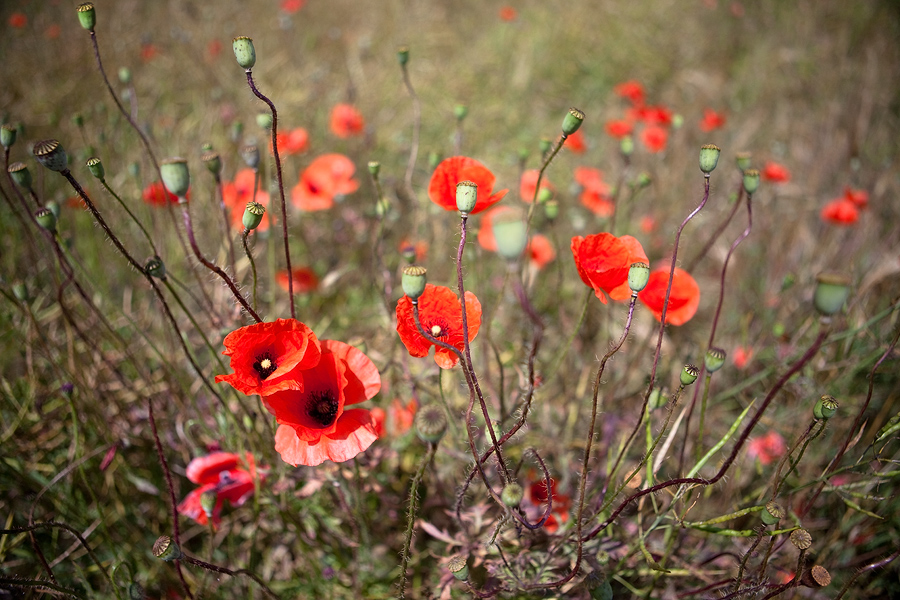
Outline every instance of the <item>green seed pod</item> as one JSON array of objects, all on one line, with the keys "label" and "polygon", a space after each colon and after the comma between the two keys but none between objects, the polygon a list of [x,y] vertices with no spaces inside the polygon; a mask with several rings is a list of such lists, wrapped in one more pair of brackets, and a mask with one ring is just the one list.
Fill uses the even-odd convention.
[{"label": "green seed pod", "polygon": [[212,519],[218,497],[217,493],[215,489],[208,489],[200,495],[200,505],[208,519]]},{"label": "green seed pod", "polygon": [[390,210],[391,206],[387,198],[379,198],[376,203],[375,210],[376,216],[380,217],[384,217]]},{"label": "green seed pod", "polygon": [[430,443],[438,443],[445,433],[448,425],[445,413],[441,407],[433,403],[424,406],[420,408],[416,416],[415,421],[416,431],[418,436],[423,442]]},{"label": "green seed pod", "polygon": [[260,154],[258,146],[255,144],[247,144],[241,148],[241,155],[246,165],[252,169],[258,168],[260,161]]},{"label": "green seed pod", "polygon": [[242,219],[242,223],[246,230],[251,231],[255,229],[260,225],[266,210],[262,204],[252,201],[246,204]]},{"label": "green seed pod", "polygon": [[254,46],[251,38],[244,36],[233,38],[233,50],[237,61],[240,66],[247,70],[252,69],[256,61],[256,55]]},{"label": "green seed pod", "polygon": [[8,172],[17,185],[27,190],[31,190],[33,180],[30,171],[25,163],[21,162],[14,162],[8,166]]},{"label": "green seed pod", "polygon": [[45,208],[51,211],[58,222],[61,217],[61,208],[58,202],[54,201],[55,200],[50,200],[45,203]]},{"label": "green seed pod", "polygon": [[539,141],[539,150],[542,155],[547,153],[550,149],[552,145],[552,141],[548,138],[541,138]]},{"label": "green seed pod", "polygon": [[94,177],[102,182],[105,178],[105,170],[102,163],[101,159],[97,157],[92,157],[86,161],[86,165],[89,170]]},{"label": "green seed pod", "polygon": [[672,116],[672,130],[678,130],[683,126],[684,122],[684,116],[679,113],[677,113]]},{"label": "green seed pod", "polygon": [[761,511],[760,518],[765,525],[773,525],[778,523],[786,514],[784,507],[780,504],[774,501],[771,501],[766,504],[764,509]]},{"label": "green seed pod", "polygon": [[586,115],[579,109],[572,107],[567,112],[562,123],[562,132],[567,136],[574,134],[580,127]]},{"label": "green seed pod", "polygon": [[601,573],[595,571],[589,575],[585,580],[585,584],[592,600],[613,600],[613,593],[611,585],[606,577]]},{"label": "green seed pod", "polygon": [[806,530],[801,528],[793,531],[790,535],[790,541],[798,550],[805,550],[810,548],[812,544],[812,538],[810,533]]},{"label": "green seed pod", "polygon": [[398,62],[401,67],[406,66],[409,60],[409,55],[410,51],[408,46],[400,46],[397,50],[397,58]]},{"label": "green seed pod", "polygon": [[82,27],[86,30],[93,32],[96,22],[96,18],[94,6],[92,2],[86,2],[78,6],[76,10],[79,21]]},{"label": "green seed pod", "polygon": [[699,158],[699,162],[700,170],[707,176],[716,168],[718,159],[720,154],[720,149],[716,145],[710,144],[706,144],[701,147]]},{"label": "green seed pod", "polygon": [[144,271],[149,275],[164,281],[166,280],[166,269],[164,263],[158,256],[154,256],[146,261],[144,267]]},{"label": "green seed pod", "polygon": [[52,211],[46,208],[41,208],[36,211],[34,215],[39,225],[44,229],[52,233],[56,233],[57,230],[56,225],[57,221],[56,217]]},{"label": "green seed pod", "polygon": [[120,82],[124,85],[129,85],[132,80],[132,74],[129,68],[125,67],[121,67],[118,71],[118,77]]},{"label": "green seed pod", "polygon": [[[415,303],[425,290],[426,284],[426,277],[427,269],[423,266],[411,265],[403,268],[401,284],[404,292],[411,300]],[[413,255],[415,251],[413,248]]]},{"label": "green seed pod", "polygon": [[258,126],[262,129],[267,131],[271,129],[274,121],[272,114],[269,112],[261,112],[256,115],[256,122]]},{"label": "green seed pod", "polygon": [[757,191],[760,181],[760,172],[756,169],[747,169],[743,171],[743,187],[747,194],[751,195]]},{"label": "green seed pod", "polygon": [[680,381],[683,386],[687,386],[692,384],[696,381],[699,376],[699,370],[695,365],[689,364],[684,366],[680,376]]},{"label": "green seed pod", "polygon": [[57,172],[61,172],[67,170],[68,159],[64,149],[56,139],[48,139],[37,142],[34,146],[33,153],[36,159],[44,166],[49,169]]},{"label": "green seed pod", "polygon": [[15,143],[17,135],[17,131],[15,127],[10,124],[3,124],[0,128],[0,143],[4,148],[9,149]]},{"label": "green seed pod", "polygon": [[626,135],[621,138],[620,145],[620,151],[623,156],[629,157],[633,154],[634,148],[634,141],[631,135]]},{"label": "green seed pod", "polygon": [[474,208],[476,204],[478,187],[473,181],[462,181],[456,184],[456,202],[459,212],[464,216],[468,215]]},{"label": "green seed pod", "polygon": [[448,564],[448,568],[455,578],[460,581],[464,581],[468,578],[469,570],[467,564],[467,559],[468,557],[461,554],[458,554],[451,558]]},{"label": "green seed pod", "polygon": [[539,203],[545,203],[553,198],[553,192],[549,189],[545,187],[541,187],[538,192],[537,199]]},{"label": "green seed pod", "polygon": [[153,554],[158,558],[165,561],[180,560],[184,555],[175,542],[168,536],[163,535],[159,537],[154,544],[152,550]]},{"label": "green seed pod", "polygon": [[637,293],[643,290],[646,286],[649,280],[650,270],[649,264],[641,262],[635,262],[630,265],[628,276],[628,284],[633,293]]},{"label": "green seed pod", "polygon": [[379,175],[380,169],[380,163],[377,161],[369,161],[367,165],[368,170],[371,176],[376,179]]},{"label": "green seed pod", "polygon": [[527,244],[527,234],[525,222],[518,210],[507,211],[496,216],[492,224],[494,234],[497,244],[497,252],[509,261],[514,261],[520,257]]},{"label": "green seed pod", "polygon": [[819,312],[827,316],[833,315],[841,310],[849,294],[849,287],[850,281],[848,277],[839,274],[829,273],[823,273],[816,276],[817,283],[814,295],[814,305]]},{"label": "green seed pod", "polygon": [[518,482],[513,481],[505,486],[501,494],[501,499],[506,506],[513,508],[519,506],[524,496],[524,489]]},{"label": "green seed pod", "polygon": [[222,167],[221,159],[219,154],[211,149],[204,151],[201,155],[201,159],[210,173],[217,177],[220,175]]},{"label": "green seed pod", "polygon": [[417,258],[417,254],[415,246],[411,244],[405,244],[401,249],[401,254],[405,261],[410,265],[415,262]]},{"label": "green seed pod", "polygon": [[830,395],[823,395],[816,403],[814,407],[814,415],[817,420],[827,420],[834,416],[838,408],[838,404],[835,398]]},{"label": "green seed pod", "polygon": [[160,170],[164,186],[171,193],[181,199],[186,195],[190,185],[190,176],[186,159],[175,157],[163,160],[160,164]]},{"label": "green seed pod", "polygon": [[722,348],[711,347],[707,352],[705,356],[705,366],[708,373],[713,373],[720,369],[724,365],[727,354]]},{"label": "green seed pod", "polygon": [[244,127],[242,121],[234,121],[231,126],[230,131],[230,140],[236,143],[240,140],[243,134]]},{"label": "green seed pod", "polygon": [[638,174],[636,182],[638,188],[642,189],[648,187],[652,184],[652,179],[648,172],[642,172]]},{"label": "green seed pod", "polygon": [[742,173],[750,168],[751,162],[751,154],[747,152],[740,152],[735,155],[736,164],[738,168]]},{"label": "green seed pod", "polygon": [[453,109],[454,115],[457,121],[461,121],[465,119],[468,113],[468,106],[461,104],[456,104]]},{"label": "green seed pod", "polygon": [[558,216],[559,212],[559,203],[555,200],[548,200],[543,204],[544,208],[544,212],[547,219],[551,221],[555,220]]}]

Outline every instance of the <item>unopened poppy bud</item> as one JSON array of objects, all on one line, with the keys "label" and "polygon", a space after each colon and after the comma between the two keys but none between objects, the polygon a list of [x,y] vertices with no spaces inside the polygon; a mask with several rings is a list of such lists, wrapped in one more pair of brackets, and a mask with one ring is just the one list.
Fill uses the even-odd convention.
[{"label": "unopened poppy bud", "polygon": [[0,143],[4,148],[8,149],[16,142],[17,133],[16,128],[9,124],[0,125]]},{"label": "unopened poppy bud", "polygon": [[88,2],[79,5],[76,10],[79,21],[82,27],[86,30],[93,32],[96,22],[96,17],[93,3]]},{"label": "unopened poppy bud", "polygon": [[539,203],[543,203],[548,201],[553,198],[553,192],[549,189],[545,187],[541,187],[538,192],[537,199]]},{"label": "unopened poppy bud", "polygon": [[720,369],[724,365],[727,354],[723,349],[715,347],[711,347],[707,352],[705,356],[705,366],[708,373],[713,373]]},{"label": "unopened poppy bud", "polygon": [[61,172],[67,169],[68,162],[66,152],[58,141],[54,139],[48,139],[37,142],[34,146],[33,153],[36,159],[44,166],[49,169],[57,172]]},{"label": "unopened poppy bud", "polygon": [[680,376],[680,381],[683,386],[687,386],[692,384],[696,381],[699,376],[699,370],[695,365],[689,364],[684,366]]},{"label": "unopened poppy bud", "polygon": [[57,233],[56,225],[57,221],[56,217],[52,211],[46,208],[41,208],[36,211],[34,216],[40,226],[44,229],[52,233]]},{"label": "unopened poppy bud", "polygon": [[164,281],[166,280],[166,269],[164,263],[158,256],[154,256],[146,261],[144,267],[144,271],[149,275]]},{"label": "unopened poppy bud", "polygon": [[606,577],[601,573],[595,571],[588,576],[585,580],[586,587],[587,587],[592,600],[613,600],[613,591],[611,585]]},{"label": "unopened poppy bud", "polygon": [[240,66],[245,69],[252,69],[256,61],[256,55],[254,46],[251,38],[244,36],[233,38],[233,50],[237,61]]},{"label": "unopened poppy bud", "polygon": [[203,492],[200,496],[200,505],[208,519],[212,519],[217,499],[217,493],[214,489],[210,489]]},{"label": "unopened poppy bud", "polygon": [[634,141],[631,135],[626,135],[621,138],[620,143],[620,151],[622,155],[628,157],[632,155],[634,150]]},{"label": "unopened poppy bud", "polygon": [[146,600],[146,593],[142,585],[137,582],[132,582],[128,588],[129,600]]},{"label": "unopened poppy bud", "polygon": [[30,190],[32,186],[32,178],[29,168],[22,162],[14,162],[8,166],[8,172],[17,185],[27,190]]},{"label": "unopened poppy bud", "polygon": [[765,525],[773,525],[779,522],[786,514],[784,507],[780,504],[774,501],[771,501],[766,504],[764,509],[761,512],[760,518]]},{"label": "unopened poppy bud", "polygon": [[255,229],[260,225],[266,210],[262,204],[252,201],[246,204],[242,219],[242,224],[246,230],[251,231]]},{"label": "unopened poppy bud", "polygon": [[132,73],[128,67],[121,67],[118,71],[118,78],[121,83],[125,85],[129,85],[132,80]]},{"label": "unopened poppy bud", "polygon": [[743,171],[743,186],[748,195],[752,195],[758,189],[760,181],[760,172],[756,169],[747,169]]},{"label": "unopened poppy bud", "polygon": [[806,530],[801,528],[793,531],[790,535],[790,541],[798,550],[805,550],[811,547],[812,543],[812,535]]},{"label": "unopened poppy bud", "polygon": [[628,276],[628,284],[633,293],[637,293],[643,290],[646,286],[649,280],[650,270],[649,264],[641,262],[635,262],[630,265]]},{"label": "unopened poppy bud", "polygon": [[814,407],[814,415],[817,420],[827,420],[834,416],[838,408],[838,404],[835,398],[830,395],[823,395],[816,403]]},{"label": "unopened poppy bud", "polygon": [[814,304],[817,310],[824,315],[829,316],[839,312],[843,306],[849,294],[849,286],[850,282],[849,278],[839,274],[829,273],[823,273],[816,277],[817,283],[814,295]]},{"label": "unopened poppy bud", "polygon": [[740,152],[736,154],[735,158],[738,169],[742,171],[742,173],[750,168],[751,162],[751,154],[747,152]]},{"label": "unopened poppy bud", "polygon": [[190,185],[190,176],[186,159],[175,157],[163,160],[160,164],[160,171],[164,185],[169,192],[181,199],[186,195]]},{"label": "unopened poppy bud", "polygon": [[12,289],[14,295],[19,301],[24,302],[28,302],[30,299],[30,295],[27,287],[25,283],[20,281],[13,284]]},{"label": "unopened poppy bud", "polygon": [[367,165],[368,170],[371,176],[375,178],[379,177],[380,167],[380,163],[377,161],[369,161]]},{"label": "unopened poppy bud", "polygon": [[664,407],[668,401],[667,395],[663,389],[659,388],[654,388],[651,393],[648,399],[648,405],[651,411]]},{"label": "unopened poppy bud", "polygon": [[86,165],[89,170],[93,176],[99,180],[103,181],[105,178],[105,170],[102,163],[101,159],[97,157],[93,157],[87,160]]},{"label": "unopened poppy bud", "polygon": [[416,302],[425,290],[427,268],[420,266],[413,265],[403,268],[401,284],[405,295],[409,297],[411,301]]},{"label": "unopened poppy bud", "polygon": [[457,580],[464,581],[468,578],[469,570],[467,564],[467,557],[461,554],[457,554],[448,562],[448,568],[453,575]]},{"label": "unopened poppy bud", "polygon": [[542,155],[547,153],[550,149],[552,144],[551,140],[547,138],[541,138],[539,141],[539,150]]},{"label": "unopened poppy bud", "polygon": [[416,431],[419,438],[426,443],[437,443],[443,436],[447,428],[447,421],[446,416],[442,408],[436,404],[427,404],[418,411],[415,419]]},{"label": "unopened poppy bud", "polygon": [[461,104],[456,104],[453,109],[455,118],[459,121],[461,121],[465,119],[468,113],[468,106]]},{"label": "unopened poppy bud", "polygon": [[45,208],[52,212],[58,222],[61,217],[61,208],[59,203],[54,200],[50,200],[45,203]]},{"label": "unopened poppy bud", "polygon": [[527,244],[527,232],[525,223],[520,213],[516,210],[502,213],[495,218],[492,225],[497,245],[497,252],[503,257],[510,261],[514,261],[520,257]]},{"label": "unopened poppy bud", "polygon": [[435,170],[440,163],[442,159],[442,155],[439,153],[434,151],[430,151],[428,157],[428,162],[430,170]]},{"label": "unopened poppy bud", "polygon": [[505,486],[501,494],[501,499],[505,505],[511,508],[514,508],[518,506],[524,497],[524,488],[518,483],[514,481]]},{"label": "unopened poppy bud", "polygon": [[477,192],[478,188],[477,184],[471,181],[462,181],[456,184],[456,202],[459,212],[464,216],[469,214],[475,207],[477,199]]},{"label": "unopened poppy bud", "polygon": [[216,152],[210,149],[205,151],[201,155],[201,159],[210,173],[217,177],[220,174],[222,166],[220,155]]},{"label": "unopened poppy bud", "polygon": [[256,122],[258,126],[262,129],[267,130],[271,129],[273,122],[273,115],[269,112],[261,112],[256,115]]},{"label": "unopened poppy bud", "polygon": [[258,146],[255,144],[247,144],[241,148],[241,155],[246,165],[252,169],[257,169],[260,162],[260,155]]},{"label": "unopened poppy bud", "polygon": [[552,221],[556,219],[559,213],[559,203],[555,200],[549,200],[543,204],[545,216]]},{"label": "unopened poppy bud", "polygon": [[159,537],[154,544],[152,550],[153,554],[158,558],[165,561],[180,560],[184,555],[176,543],[168,536],[163,535]]},{"label": "unopened poppy bud", "polygon": [[572,107],[567,112],[562,123],[562,132],[567,136],[574,134],[580,127],[586,115],[579,109]]},{"label": "unopened poppy bud", "polygon": [[831,583],[831,575],[825,567],[818,565],[814,565],[813,567],[805,571],[801,577],[800,584],[806,587],[815,588],[819,588],[827,586]]},{"label": "unopened poppy bud", "polygon": [[716,145],[710,144],[706,144],[701,147],[699,157],[699,165],[702,172],[708,176],[716,167],[720,153],[720,149]]},{"label": "unopened poppy bud", "polygon": [[408,63],[409,59],[409,55],[410,51],[408,46],[400,46],[397,50],[397,59],[400,66],[404,66]]}]

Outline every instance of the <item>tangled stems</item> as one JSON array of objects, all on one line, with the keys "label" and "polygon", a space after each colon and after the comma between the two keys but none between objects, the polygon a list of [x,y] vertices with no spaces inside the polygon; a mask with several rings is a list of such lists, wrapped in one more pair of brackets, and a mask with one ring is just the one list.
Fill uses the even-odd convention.
[{"label": "tangled stems", "polygon": [[251,579],[259,585],[267,597],[278,599],[279,597],[259,577],[252,572],[246,569],[240,569],[234,570],[207,562],[191,556],[184,554],[180,560],[188,564],[202,568],[212,572],[219,573],[235,577],[241,575],[245,576]]},{"label": "tangled stems", "polygon": [[257,288],[258,276],[254,258],[248,244],[248,238],[250,230],[245,228],[241,237],[243,247],[250,263],[252,274],[252,300],[254,310],[257,306]]},{"label": "tangled stems", "polygon": [[120,205],[138,226],[150,246],[153,256],[158,257],[159,253],[151,237],[141,222],[122,199],[113,190],[108,184],[105,178],[98,178],[103,188],[117,200]]},{"label": "tangled stems", "polygon": [[398,584],[398,597],[402,600],[405,598],[405,592],[407,581],[407,572],[410,556],[410,550],[416,514],[418,510],[418,488],[427,466],[432,460],[435,454],[438,444],[436,443],[428,443],[428,449],[419,466],[411,482],[409,505],[405,535],[400,568],[400,580]]},{"label": "tangled stems", "polygon": [[896,551],[886,557],[864,566],[855,571],[851,577],[847,581],[842,588],[839,593],[835,598],[835,600],[840,600],[853,585],[859,576],[866,572],[884,568],[900,556],[900,547]]},{"label": "tangled stems", "polygon": [[281,213],[282,229],[285,251],[286,265],[288,277],[288,290],[290,301],[291,317],[296,319],[296,313],[293,286],[293,276],[290,255],[285,194],[284,190],[282,169],[280,156],[277,143],[277,111],[273,102],[258,90],[252,78],[252,69],[249,68],[245,70],[248,84],[254,94],[268,105],[272,114],[271,139],[276,168],[276,172],[281,203]]}]

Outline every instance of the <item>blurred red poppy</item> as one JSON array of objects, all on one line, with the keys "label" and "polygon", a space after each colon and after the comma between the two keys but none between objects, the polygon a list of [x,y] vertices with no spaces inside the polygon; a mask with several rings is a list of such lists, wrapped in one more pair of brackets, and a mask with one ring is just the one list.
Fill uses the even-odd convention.
[{"label": "blurred red poppy", "polygon": [[594,290],[595,295],[602,303],[607,304],[606,296],[627,282],[628,272],[632,262],[646,262],[646,258],[639,243],[628,235],[620,239],[610,233],[603,232],[585,237],[577,236],[572,238],[571,247],[576,266],[582,281]]},{"label": "blurred red poppy", "polygon": [[154,59],[158,54],[158,48],[154,45],[150,43],[144,43],[141,47],[141,61],[147,63]]},{"label": "blurred red poppy", "polygon": [[844,198],[856,205],[859,209],[864,209],[868,207],[869,195],[866,190],[855,190],[845,185],[844,192]]},{"label": "blurred red poppy", "polygon": [[[162,182],[157,181],[146,186],[142,192],[142,198],[144,202],[152,206],[164,206],[168,203],[173,204],[178,204],[178,197],[167,190]],[[190,189],[186,195],[186,199],[190,200]]]},{"label": "blurred red poppy", "polygon": [[[419,318],[423,329],[439,340],[462,351],[465,345],[462,328],[462,310],[456,293],[444,286],[426,285],[425,290],[418,300]],[[405,294],[398,302],[396,310],[398,335],[412,357],[427,357],[431,347],[435,346],[435,361],[442,369],[450,369],[458,363],[458,356],[448,349],[436,346],[420,334],[416,326],[412,302]],[[467,291],[465,294],[468,341],[475,339],[481,324],[482,309],[479,301],[472,292]]]},{"label": "blurred red poppy", "polygon": [[859,220],[859,209],[855,203],[845,198],[840,198],[831,201],[825,205],[821,211],[820,215],[823,221],[833,224],[846,226],[854,224]]},{"label": "blurred red poppy", "polygon": [[51,40],[56,39],[60,36],[61,30],[60,25],[56,24],[52,24],[48,26],[44,33],[44,35],[46,38]]},{"label": "blurred red poppy", "polygon": [[436,168],[429,183],[428,194],[431,201],[448,211],[456,211],[456,185],[462,181],[471,181],[478,186],[476,206],[469,214],[476,214],[499,202],[506,194],[508,190],[502,190],[492,195],[493,187],[495,180],[493,173],[476,160],[465,156],[455,156],[443,160]]},{"label": "blurred red poppy", "polygon": [[227,382],[240,392],[249,395],[257,394],[265,396],[281,390],[304,390],[304,383],[300,374],[303,370],[314,367],[319,361],[322,352],[319,341],[308,326],[294,319],[279,319],[273,322],[259,323],[241,328],[228,334],[223,341],[226,349],[223,354],[230,357],[230,366],[234,372],[226,375],[216,375],[215,382]]},{"label": "blurred red poppy", "polygon": [[221,40],[217,39],[213,39],[208,42],[207,47],[207,61],[212,62],[221,54],[223,47]]},{"label": "blurred red poppy", "polygon": [[347,138],[360,135],[364,132],[365,123],[362,115],[352,104],[340,103],[334,106],[331,112],[330,121],[330,128],[333,133],[340,138]]},{"label": "blurred red poppy", "polygon": [[24,28],[27,24],[28,20],[25,14],[19,12],[15,12],[10,15],[8,19],[8,23],[10,27],[20,29]]},{"label": "blurred red poppy", "polygon": [[334,204],[335,196],[348,194],[357,190],[359,186],[358,180],[354,179],[355,166],[349,158],[341,154],[325,154],[315,159],[304,171],[298,183],[292,190],[292,202],[296,208],[309,212],[330,209]]},{"label": "blurred red poppy", "polygon": [[305,0],[281,0],[280,6],[282,11],[288,14],[293,14],[299,11],[305,4]]},{"label": "blurred red poppy", "polygon": [[415,400],[411,400],[404,406],[400,400],[395,397],[387,410],[380,407],[372,408],[370,412],[373,419],[376,433],[380,439],[388,429],[391,433],[392,437],[399,437],[403,435],[412,427],[418,406]]},{"label": "blurred red poppy", "polygon": [[667,127],[672,124],[672,111],[666,107],[657,105],[658,106],[650,106],[641,108],[639,112],[640,118],[646,125],[651,126],[655,125]]},{"label": "blurred red poppy", "polygon": [[706,132],[712,131],[723,127],[726,121],[725,116],[709,108],[705,108],[704,111],[704,115],[700,123],[700,127],[701,131]]},{"label": "blurred red poppy", "polygon": [[748,443],[748,455],[752,457],[758,458],[762,465],[766,465],[770,464],[782,456],[786,450],[786,444],[782,436],[774,430],[771,430],[762,437],[749,438]]},{"label": "blurred red poppy", "polygon": [[649,233],[653,232],[656,228],[657,224],[656,219],[652,216],[646,215],[640,218],[639,225],[640,230],[644,233]]},{"label": "blurred red poppy", "polygon": [[[556,254],[552,244],[546,236],[539,234],[534,234],[528,242],[527,251],[530,258],[530,264],[536,268],[541,269],[556,258]],[[477,237],[478,244],[487,251],[497,252],[497,245],[492,226],[493,220],[503,213],[513,212],[515,209],[503,206],[499,206],[491,209],[482,215]]]},{"label": "blurred red poppy", "polygon": [[574,133],[568,136],[564,145],[565,148],[576,154],[583,154],[587,149],[587,145],[582,130],[579,129]]},{"label": "blurred red poppy", "polygon": [[248,470],[243,469],[239,455],[226,452],[216,452],[196,458],[189,463],[186,473],[189,480],[200,486],[189,493],[177,507],[178,512],[193,519],[202,525],[207,525],[209,517],[201,504],[201,496],[207,492],[215,493],[215,502],[212,512],[213,526],[218,526],[221,520],[221,513],[224,500],[228,500],[233,506],[240,506],[253,494],[255,487],[254,479],[258,477],[261,482],[265,479],[265,474],[257,472],[252,454],[247,453],[246,458]]},{"label": "blurred red poppy", "polygon": [[621,119],[619,120],[610,120],[605,124],[605,128],[608,134],[613,137],[619,139],[631,134],[633,130],[633,124],[630,120]]},{"label": "blurred red poppy", "polygon": [[[699,287],[692,276],[676,266],[666,314],[666,324],[681,325],[692,319],[699,307],[700,293]],[[669,278],[669,267],[664,267],[651,273],[646,287],[639,294],[639,298],[658,320],[660,320]]]},{"label": "blurred red poppy", "polygon": [[641,105],[644,103],[645,93],[642,85],[638,82],[634,80],[630,80],[619,84],[614,87],[614,93],[619,96],[627,99],[634,105]]},{"label": "blurred red poppy", "polygon": [[753,354],[752,348],[746,347],[737,347],[733,352],[732,357],[732,361],[736,368],[740,370],[744,369],[752,358]]},{"label": "blurred red poppy", "polygon": [[518,15],[517,11],[513,7],[508,5],[505,5],[500,8],[499,12],[499,16],[501,20],[507,22],[511,22],[515,20]]},{"label": "blurred red poppy", "polygon": [[[523,172],[520,182],[519,194],[522,201],[527,203],[531,203],[535,196],[537,181],[539,174],[539,169],[530,169]],[[546,177],[541,180],[541,189],[545,189],[551,192],[555,192],[555,187]]]},{"label": "blurred red poppy", "polygon": [[575,181],[581,185],[582,189],[579,199],[583,206],[599,217],[604,218],[611,216],[615,208],[609,197],[610,189],[609,185],[602,179],[603,173],[597,169],[583,166],[575,168]]},{"label": "blurred red poppy", "polygon": [[429,246],[427,242],[419,240],[414,242],[404,238],[398,246],[398,249],[402,254],[412,256],[412,262],[421,263],[426,259]]},{"label": "blurred red poppy", "polygon": [[[308,133],[303,127],[299,127],[292,130],[278,133],[277,138],[278,149],[280,155],[293,155],[303,153],[308,149],[309,143],[309,138]],[[270,154],[274,155],[272,148],[271,139],[269,143]]]},{"label": "blurred red poppy", "polygon": [[286,390],[263,396],[263,403],[280,424],[275,437],[275,449],[284,461],[295,466],[302,465],[315,466],[327,460],[341,462],[351,459],[367,449],[377,438],[373,421],[369,411],[364,409],[346,410],[346,406],[364,402],[374,397],[381,390],[381,381],[377,368],[362,351],[340,341],[323,340],[321,360],[314,367],[303,370],[301,375],[304,382],[304,390]]},{"label": "blurred red poppy", "polygon": [[771,161],[767,161],[763,169],[761,175],[767,181],[778,183],[786,182],[791,179],[790,172],[782,165]]},{"label": "blurred red poppy", "polygon": [[[247,203],[251,202],[254,198],[253,190],[256,183],[256,174],[252,168],[244,168],[237,173],[233,182],[224,182],[222,187],[223,203],[229,208],[232,229],[236,231],[242,231],[244,227],[243,222],[243,217]],[[268,209],[270,201],[270,194],[260,189],[256,191],[255,201]],[[270,225],[270,217],[267,209],[260,224],[254,231],[267,231]]]},{"label": "blurred red poppy", "polygon": [[654,125],[643,128],[640,134],[640,138],[645,147],[652,153],[658,153],[666,148],[668,136],[668,132],[661,127]]},{"label": "blurred red poppy", "polygon": [[534,233],[529,241],[526,251],[530,259],[530,264],[537,269],[540,270],[556,258],[556,253],[550,240],[545,236],[538,233]]},{"label": "blurred red poppy", "polygon": [[[293,289],[294,294],[301,294],[308,293],[315,290],[318,286],[319,280],[315,272],[311,269],[307,267],[298,267],[292,269]],[[289,287],[288,274],[287,270],[279,270],[276,274],[276,281],[281,288],[285,291],[289,291]]]}]

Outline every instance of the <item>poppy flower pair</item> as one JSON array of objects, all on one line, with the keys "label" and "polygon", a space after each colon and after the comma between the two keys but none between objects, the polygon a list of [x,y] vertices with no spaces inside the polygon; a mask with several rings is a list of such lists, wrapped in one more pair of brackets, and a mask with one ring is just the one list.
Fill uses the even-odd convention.
[{"label": "poppy flower pair", "polygon": [[[465,292],[467,332],[462,331],[462,308],[457,294],[447,287],[426,284],[424,292],[418,299],[419,320],[423,329],[433,337],[463,352],[465,345],[465,334],[470,342],[476,337],[481,324],[482,308],[476,296],[470,291]],[[432,346],[436,347],[434,360],[441,369],[450,369],[458,363],[459,357],[451,350],[436,345],[420,334],[416,325],[413,304],[409,297],[404,295],[398,302],[396,309],[397,323],[397,332],[411,356],[418,357],[427,356]]]},{"label": "poppy flower pair", "polygon": [[[216,528],[221,521],[221,513],[224,501],[228,500],[230,504],[237,507],[243,504],[254,492],[256,478],[263,482],[266,474],[258,472],[252,455],[247,453],[243,464],[239,455],[227,452],[215,452],[194,459],[188,464],[186,475],[191,482],[200,486],[189,493],[177,507],[178,512],[193,519],[202,525],[206,525],[211,517]],[[209,513],[204,508],[202,498],[206,493],[215,494],[215,501]]]},{"label": "poppy flower pair", "polygon": [[610,186],[603,179],[603,174],[599,169],[581,166],[575,169],[575,181],[581,186],[580,203],[594,214],[602,218],[609,218],[614,212],[615,206],[610,199]]},{"label": "poppy flower pair", "polygon": [[[535,269],[540,270],[556,258],[556,253],[550,240],[542,234],[534,233],[529,240],[526,252],[530,259],[530,263]],[[515,209],[503,206],[499,206],[491,209],[482,216],[477,238],[478,244],[487,251],[497,252],[497,242],[493,230],[493,220],[505,213],[513,213]]]},{"label": "poppy flower pair", "polygon": [[347,157],[341,154],[332,153],[317,157],[303,172],[298,183],[292,188],[291,199],[295,207],[301,210],[309,212],[331,209],[335,202],[335,197],[349,194],[357,190],[359,186],[359,181],[353,178],[356,168],[352,161]]},{"label": "poppy flower pair", "polygon": [[857,222],[860,214],[860,210],[868,207],[868,193],[864,190],[855,190],[849,187],[845,187],[843,196],[831,201],[824,206],[820,214],[823,221],[837,225],[851,225]]},{"label": "poppy flower pair", "polygon": [[455,156],[443,160],[436,168],[429,183],[428,194],[431,201],[448,211],[457,211],[456,188],[457,184],[463,181],[471,181],[477,185],[476,205],[470,214],[476,214],[491,207],[502,199],[509,190],[505,189],[492,194],[495,181],[494,174],[477,160],[464,156]]},{"label": "poppy flower pair", "polygon": [[377,437],[369,410],[345,408],[373,398],[381,388],[380,376],[376,367],[362,351],[340,341],[318,339],[306,325],[294,319],[280,319],[270,323],[260,323],[239,329],[226,336],[224,343],[233,373],[216,377],[216,382],[226,382],[242,393],[260,395],[264,404],[279,424],[275,438],[275,448],[285,462],[294,465],[316,466],[327,460],[343,462],[366,450]]},{"label": "poppy flower pair", "polygon": [[[594,290],[596,296],[605,304],[607,293],[613,300],[624,301],[631,297],[631,291],[627,282],[631,264],[638,262],[649,262],[639,241],[630,236],[617,237],[609,233],[600,233],[585,237],[577,236],[572,239],[571,246],[575,263],[582,281]],[[694,316],[699,306],[700,292],[696,281],[682,269],[676,267],[666,313],[666,324],[682,325]],[[669,279],[669,267],[665,266],[652,272],[646,286],[637,296],[652,313],[660,321]]]},{"label": "poppy flower pair", "polygon": [[[230,223],[232,230],[239,231],[244,230],[243,220],[246,204],[254,200],[254,188],[256,184],[256,174],[252,168],[245,168],[237,172],[233,182],[224,182],[222,186],[222,194],[223,202],[229,210]],[[270,200],[269,193],[259,188],[256,192],[255,201],[268,209]],[[267,209],[258,227],[253,231],[267,231],[270,225],[270,217]]]}]

